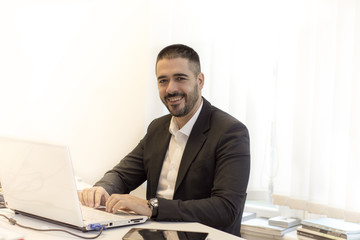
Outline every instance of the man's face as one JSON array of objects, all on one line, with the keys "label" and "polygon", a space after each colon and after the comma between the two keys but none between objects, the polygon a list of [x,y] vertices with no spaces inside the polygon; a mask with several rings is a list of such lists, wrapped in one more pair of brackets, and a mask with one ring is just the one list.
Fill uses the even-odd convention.
[{"label": "man's face", "polygon": [[158,61],[156,68],[156,72],[158,83],[159,94],[162,101],[173,116],[178,117],[191,117],[196,111],[201,102],[201,91],[204,81],[204,75],[201,73],[196,76],[192,70],[189,62],[187,59],[181,58],[167,59],[165,58]]}]

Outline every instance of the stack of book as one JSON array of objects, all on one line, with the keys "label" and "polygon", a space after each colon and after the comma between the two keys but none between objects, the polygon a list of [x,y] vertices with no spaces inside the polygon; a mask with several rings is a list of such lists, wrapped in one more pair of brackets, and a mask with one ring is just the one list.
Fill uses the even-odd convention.
[{"label": "stack of book", "polygon": [[353,223],[338,219],[330,218],[317,218],[319,219],[307,220],[302,221],[301,226],[297,230],[297,234],[299,235],[299,239],[305,239],[332,240],[345,240],[343,239],[352,240],[360,240],[360,224]]},{"label": "stack of book", "polygon": [[288,228],[300,225],[301,224],[301,220],[299,218],[295,218],[289,217],[277,216],[279,217],[274,217],[269,219],[269,224],[275,226],[283,227],[284,228]]},{"label": "stack of book", "polygon": [[270,218],[271,219],[265,218],[260,217],[258,218],[254,218],[247,221],[242,222],[241,229],[241,236],[246,239],[251,240],[257,240],[278,239],[282,239],[283,235],[288,232],[295,231],[297,226],[300,224],[300,220],[293,218],[286,218],[282,217]]}]

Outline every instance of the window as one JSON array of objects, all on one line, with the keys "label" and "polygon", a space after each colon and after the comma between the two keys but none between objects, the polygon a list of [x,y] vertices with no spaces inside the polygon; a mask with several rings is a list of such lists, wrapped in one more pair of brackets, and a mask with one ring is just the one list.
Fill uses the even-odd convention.
[{"label": "window", "polygon": [[[200,53],[205,80],[203,95],[218,107],[232,114],[248,126],[251,138],[252,164],[248,199],[252,197],[268,199],[273,195],[275,203],[312,212],[359,222],[360,205],[360,191],[356,190],[360,184],[360,150],[360,95],[360,3],[356,1],[282,1],[278,1],[226,1],[221,5],[211,2],[199,1],[189,9],[187,4],[170,3],[166,6],[168,10],[159,20],[154,19],[150,29],[160,24],[162,31],[167,37],[167,44],[181,42],[193,46]],[[176,8],[183,16],[173,15],[171,9]],[[167,25],[161,24],[163,17],[169,20]],[[160,40],[156,36],[152,36],[155,41]]]}]

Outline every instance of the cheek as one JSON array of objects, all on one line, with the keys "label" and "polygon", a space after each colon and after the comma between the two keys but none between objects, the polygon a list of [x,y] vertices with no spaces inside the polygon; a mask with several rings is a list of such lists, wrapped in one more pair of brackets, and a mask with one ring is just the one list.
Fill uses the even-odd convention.
[{"label": "cheek", "polygon": [[158,87],[158,90],[160,98],[164,98],[164,97],[166,94],[166,92],[164,88],[162,88]]}]

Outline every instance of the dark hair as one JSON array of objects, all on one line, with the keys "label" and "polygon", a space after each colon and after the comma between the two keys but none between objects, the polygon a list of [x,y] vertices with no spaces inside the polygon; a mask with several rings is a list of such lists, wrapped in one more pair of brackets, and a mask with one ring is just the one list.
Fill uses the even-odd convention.
[{"label": "dark hair", "polygon": [[173,44],[175,45],[170,45],[166,47],[160,51],[157,57],[156,64],[157,66],[158,61],[159,61],[165,58],[166,59],[183,58],[188,60],[190,64],[190,66],[195,76],[197,76],[201,71],[200,60],[199,56],[195,50],[185,45],[181,44]]}]

